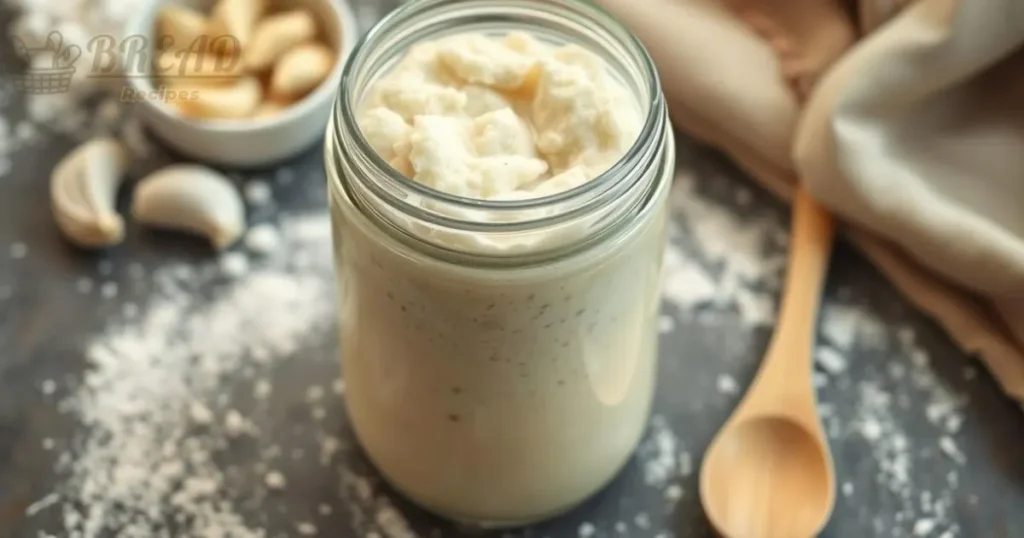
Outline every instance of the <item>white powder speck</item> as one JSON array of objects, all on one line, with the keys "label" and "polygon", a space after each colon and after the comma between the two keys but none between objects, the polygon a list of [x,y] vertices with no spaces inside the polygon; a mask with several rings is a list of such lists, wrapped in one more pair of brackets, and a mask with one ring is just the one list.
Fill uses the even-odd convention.
[{"label": "white powder speck", "polygon": [[265,399],[269,397],[272,391],[272,384],[268,380],[264,379],[260,379],[256,381],[253,389],[254,397],[258,399]]},{"label": "white powder speck", "polygon": [[283,490],[286,486],[287,482],[283,474],[277,471],[269,471],[264,478],[264,482],[269,489],[276,490]]},{"label": "white powder speck", "polygon": [[325,503],[321,503],[318,507],[318,513],[323,516],[327,516],[332,514],[332,507]]},{"label": "white powder speck", "polygon": [[729,395],[733,395],[739,392],[739,386],[734,378],[726,374],[720,374],[716,380],[716,387],[719,393]]},{"label": "white powder speck", "polygon": [[815,361],[823,370],[832,375],[839,375],[843,373],[847,370],[847,360],[837,351],[833,348],[828,346],[818,346],[815,353]]},{"label": "white powder speck", "polygon": [[46,379],[41,382],[40,387],[41,392],[45,395],[51,395],[55,392],[57,387],[56,382],[51,379]]},{"label": "white powder speck", "polygon": [[244,417],[235,409],[231,409],[225,414],[223,427],[226,433],[229,437],[237,437],[251,432],[252,426],[248,420]]},{"label": "white powder speck", "polygon": [[23,243],[19,242],[15,242],[10,245],[9,250],[9,254],[11,258],[16,259],[22,259],[26,257],[28,252],[28,247]]},{"label": "white powder speck", "polygon": [[377,512],[375,518],[376,523],[387,538],[417,538],[415,534],[402,514],[387,501],[384,500],[378,503]]},{"label": "white powder speck", "polygon": [[320,461],[321,465],[325,466],[329,465],[333,457],[341,449],[341,440],[333,436],[325,436],[320,442],[321,453],[320,454]]},{"label": "white powder speck", "polygon": [[581,538],[587,538],[591,537],[595,534],[596,530],[595,526],[591,523],[585,522],[579,526],[578,531],[578,536]]},{"label": "white powder speck", "polygon": [[614,524],[615,531],[620,534],[627,534],[628,530],[628,526],[625,522],[619,521]]},{"label": "white powder speck", "polygon": [[267,255],[274,251],[278,246],[280,242],[279,234],[277,230],[274,226],[267,224],[261,224],[252,227],[246,234],[244,240],[245,247],[254,254],[261,255]]},{"label": "white powder speck", "polygon": [[273,199],[273,192],[270,186],[266,181],[258,179],[250,179],[244,187],[244,195],[246,200],[252,205],[257,206],[261,206],[269,204]]},{"label": "white powder speck", "polygon": [[642,512],[637,514],[634,518],[634,523],[638,528],[643,529],[649,529],[651,525],[650,518],[646,513]]},{"label": "white powder speck", "polygon": [[214,419],[214,415],[210,409],[200,402],[196,401],[191,403],[189,407],[189,414],[193,422],[200,425],[208,425],[212,423]]},{"label": "white powder speck", "polygon": [[345,385],[343,379],[336,379],[332,384],[332,391],[337,395],[343,395],[345,390]]},{"label": "white powder speck", "polygon": [[654,415],[651,419],[650,433],[637,449],[637,455],[643,466],[644,479],[647,485],[658,487],[663,487],[676,475],[677,465],[676,461],[678,440],[666,418],[661,415]]},{"label": "white powder speck", "polygon": [[812,382],[813,386],[817,389],[822,389],[828,386],[829,381],[826,375],[820,372],[812,372]]},{"label": "white powder speck", "polygon": [[112,299],[116,297],[118,293],[118,286],[116,282],[106,282],[101,285],[100,290],[100,295],[105,299]]},{"label": "white powder speck", "polygon": [[963,466],[966,462],[966,458],[957,445],[954,439],[949,436],[942,436],[939,440],[939,444],[940,450],[956,463]]},{"label": "white powder speck", "polygon": [[97,263],[97,269],[98,273],[102,276],[108,276],[112,273],[113,269],[113,263],[109,260],[105,259],[101,260]]},{"label": "white powder speck", "polygon": [[886,339],[886,326],[875,314],[864,307],[854,305],[837,303],[827,303],[823,309],[821,325],[821,331],[826,341],[840,352],[848,352],[856,342],[865,347],[878,348],[884,346]]},{"label": "white powder speck", "polygon": [[842,492],[845,497],[851,497],[854,492],[854,485],[850,482],[844,482],[842,485]]},{"label": "white powder speck", "polygon": [[60,500],[60,496],[55,493],[50,493],[27,507],[24,512],[26,516],[30,517],[48,508],[57,504]]},{"label": "white powder speck", "polygon": [[48,451],[53,449],[55,447],[55,443],[54,439],[47,437],[42,440],[42,445],[43,449]]},{"label": "white powder speck", "polygon": [[975,379],[977,375],[977,370],[973,367],[965,367],[963,371],[963,375],[964,379],[969,381]]},{"label": "white powder speck", "polygon": [[681,452],[679,455],[679,472],[680,476],[684,477],[688,477],[692,475],[693,469],[692,462],[692,458],[689,452]]},{"label": "white powder speck", "polygon": [[249,261],[245,254],[240,252],[228,252],[220,256],[220,267],[224,275],[233,279],[238,279],[245,275],[249,269]]},{"label": "white powder speck", "polygon": [[325,419],[327,415],[326,409],[322,407],[314,407],[311,411],[311,417],[317,421],[321,421]]},{"label": "white powder speck", "polygon": [[920,537],[924,537],[932,533],[936,526],[935,520],[930,518],[921,518],[916,521],[913,528],[914,535]]},{"label": "white powder speck", "polygon": [[296,525],[296,529],[299,534],[305,536],[312,536],[316,535],[318,531],[316,526],[311,523],[307,522],[303,522]]},{"label": "white powder speck", "polygon": [[668,315],[661,315],[658,320],[659,322],[659,333],[664,334],[671,333],[675,327],[675,321],[673,317]]},{"label": "white powder speck", "polygon": [[867,418],[860,423],[860,431],[864,438],[870,441],[877,441],[882,436],[883,432],[881,424],[876,420],[872,418]]},{"label": "white powder speck", "polygon": [[671,502],[674,502],[682,498],[684,492],[683,491],[682,487],[676,484],[672,484],[665,489],[664,495],[666,499]]},{"label": "white powder speck", "polygon": [[322,399],[325,393],[324,389],[318,385],[313,385],[307,388],[306,395],[306,399],[311,402],[318,401]]}]

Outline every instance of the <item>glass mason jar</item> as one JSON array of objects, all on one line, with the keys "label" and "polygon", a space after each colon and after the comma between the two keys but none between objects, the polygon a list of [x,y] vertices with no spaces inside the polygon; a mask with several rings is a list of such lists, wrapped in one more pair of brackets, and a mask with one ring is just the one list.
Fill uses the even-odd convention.
[{"label": "glass mason jar", "polygon": [[[642,436],[651,406],[656,367],[660,276],[667,215],[667,198],[675,162],[673,137],[653,62],[633,35],[600,9],[584,1],[516,0],[421,0],[404,5],[374,28],[355,49],[345,69],[325,148],[340,298],[340,334],[348,413],[357,438],[372,461],[393,486],[422,507],[457,521],[486,526],[511,526],[543,519],[568,510],[602,488],[626,463]],[[356,112],[370,87],[412,44],[462,32],[502,33],[524,29],[542,40],[576,43],[603,57],[646,115],[640,136],[627,154],[604,174],[572,190],[541,198],[512,201],[477,200],[446,194],[403,177],[374,152],[356,125]]]}]

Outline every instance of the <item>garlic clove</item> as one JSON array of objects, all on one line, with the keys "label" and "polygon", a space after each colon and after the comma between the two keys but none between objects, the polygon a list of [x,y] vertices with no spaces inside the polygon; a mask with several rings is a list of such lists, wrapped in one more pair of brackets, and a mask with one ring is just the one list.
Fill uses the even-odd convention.
[{"label": "garlic clove", "polygon": [[207,167],[193,164],[177,164],[160,169],[141,180],[135,190],[131,214],[140,222],[153,227],[180,231],[206,236],[216,249],[221,250],[236,242],[246,228],[244,203],[236,188],[227,177]]},{"label": "garlic clove", "polygon": [[333,51],[328,47],[319,43],[308,43],[294,48],[283,54],[274,67],[270,84],[271,93],[277,97],[294,98],[300,96],[316,88],[328,75],[333,67],[335,59]]},{"label": "garlic clove", "polygon": [[162,79],[170,83],[191,84],[205,84],[222,85],[236,83],[245,72],[240,58],[225,57],[206,52],[165,51],[159,54],[156,59],[155,69]]},{"label": "garlic clove", "polygon": [[234,84],[226,86],[212,86],[196,88],[193,99],[178,101],[178,107],[180,112],[189,117],[205,119],[235,119],[249,117],[260,104],[263,96],[263,89],[258,79],[246,76],[240,79]]},{"label": "garlic clove", "polygon": [[251,118],[261,119],[265,119],[277,116],[289,106],[289,103],[282,102],[278,100],[266,100],[261,103],[252,114]]},{"label": "garlic clove", "polygon": [[240,47],[244,50],[251,38],[253,30],[266,8],[267,0],[220,0],[213,8],[210,22],[212,39],[224,36],[230,36],[237,40]]},{"label": "garlic clove", "polygon": [[114,138],[100,137],[82,144],[62,159],[52,171],[50,184],[51,206],[58,227],[69,240],[82,247],[97,248],[119,244],[124,238],[124,221],[115,211],[116,196],[129,163],[129,151]]},{"label": "garlic clove", "polygon": [[207,33],[207,20],[204,15],[186,6],[173,3],[168,3],[161,7],[158,17],[157,28],[157,45],[165,50],[176,51],[189,50],[198,39]]},{"label": "garlic clove", "polygon": [[317,30],[315,20],[312,14],[304,10],[294,10],[269,16],[258,23],[253,32],[252,37],[244,52],[244,61],[247,69],[254,72],[258,72],[270,68],[279,57],[290,49],[314,38]]}]

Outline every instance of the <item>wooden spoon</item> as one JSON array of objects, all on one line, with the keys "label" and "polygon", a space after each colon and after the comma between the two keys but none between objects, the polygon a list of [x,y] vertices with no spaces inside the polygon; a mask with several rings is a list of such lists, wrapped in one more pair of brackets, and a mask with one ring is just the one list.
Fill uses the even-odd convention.
[{"label": "wooden spoon", "polygon": [[793,210],[789,265],[777,328],[759,371],[745,397],[713,441],[704,458],[700,479],[702,503],[713,526],[726,538],[810,538],[817,535],[827,522],[834,504],[835,493],[832,457],[818,416],[816,396],[812,382],[812,355],[814,331],[820,293],[825,278],[834,230],[831,216],[801,189],[796,194]]}]

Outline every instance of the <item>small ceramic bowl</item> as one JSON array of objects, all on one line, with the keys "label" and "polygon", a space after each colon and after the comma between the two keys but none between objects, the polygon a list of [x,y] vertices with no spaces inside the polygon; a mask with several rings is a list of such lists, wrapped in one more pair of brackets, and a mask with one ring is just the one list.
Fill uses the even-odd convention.
[{"label": "small ceramic bowl", "polygon": [[[321,140],[331,112],[343,65],[358,38],[358,28],[354,13],[346,0],[271,0],[271,7],[282,6],[307,9],[314,13],[320,27],[320,37],[336,51],[336,63],[325,81],[310,93],[272,117],[247,119],[196,119],[183,116],[168,105],[156,99],[137,100],[141,118],[148,127],[171,147],[191,158],[212,164],[245,168],[263,167],[296,155]],[[176,2],[208,13],[214,2],[199,0],[149,0],[128,22],[125,36],[148,36],[147,58],[152,59],[156,17],[160,7],[168,2]],[[149,95],[156,90],[153,77],[128,75],[128,84],[136,92]]]}]

